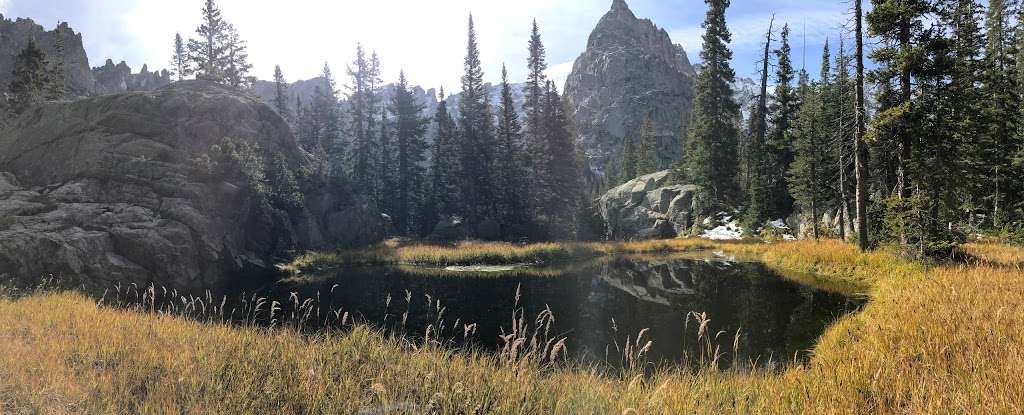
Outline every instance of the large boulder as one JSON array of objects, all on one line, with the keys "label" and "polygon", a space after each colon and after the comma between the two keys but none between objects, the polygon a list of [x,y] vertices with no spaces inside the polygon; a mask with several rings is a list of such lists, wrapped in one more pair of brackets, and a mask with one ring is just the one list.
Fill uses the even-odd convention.
[{"label": "large boulder", "polygon": [[615,240],[656,239],[673,238],[687,233],[692,229],[699,187],[694,185],[669,185],[671,170],[665,170],[636,178],[610,190],[600,197],[598,205],[601,216],[605,222],[609,238]]},{"label": "large boulder", "polygon": [[650,118],[653,136],[656,142],[659,166],[666,168],[681,156],[681,137],[691,106],[696,73],[681,46],[673,43],[667,32],[648,20],[637,18],[623,0],[614,0],[609,12],[604,15],[590,35],[586,49],[576,60],[565,84],[565,95],[572,112],[581,146],[595,175],[601,177],[621,154],[625,137],[631,137],[634,143],[638,142],[642,125],[646,118]]},{"label": "large boulder", "polygon": [[232,277],[253,277],[273,272],[273,265],[294,250],[336,246],[354,246],[379,240],[383,230],[379,216],[366,201],[348,196],[342,185],[318,179],[312,157],[299,148],[286,122],[270,107],[238,90],[206,82],[186,80],[151,92],[134,92],[38,106],[27,111],[0,132],[0,173],[0,209],[0,276],[28,279],[48,275],[89,283],[124,282],[155,283],[184,288],[207,288],[229,283]]}]

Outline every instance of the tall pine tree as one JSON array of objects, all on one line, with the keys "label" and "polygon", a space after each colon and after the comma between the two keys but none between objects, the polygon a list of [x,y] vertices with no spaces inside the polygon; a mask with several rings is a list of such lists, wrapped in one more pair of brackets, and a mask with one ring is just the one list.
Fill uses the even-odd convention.
[{"label": "tall pine tree", "polygon": [[176,33],[173,48],[172,57],[170,61],[171,73],[176,79],[177,81],[181,81],[193,74],[193,72],[186,47],[180,33]]},{"label": "tall pine tree", "polygon": [[280,65],[275,65],[274,78],[274,99],[273,104],[278,113],[287,120],[291,121],[291,114],[288,101],[288,85],[285,79],[282,71]]},{"label": "tall pine tree", "polygon": [[217,82],[224,82],[227,76],[227,64],[229,23],[223,19],[221,12],[214,0],[207,0],[202,10],[202,23],[196,30],[197,38],[188,40],[189,60],[194,66],[197,79],[207,80]]},{"label": "tall pine tree", "polygon": [[685,180],[702,186],[714,201],[721,205],[734,206],[739,199],[737,147],[738,143],[738,129],[735,122],[739,113],[739,107],[734,100],[732,86],[735,80],[735,73],[730,65],[732,53],[727,46],[732,37],[725,23],[725,12],[729,5],[730,0],[705,0],[709,7],[704,22],[705,33],[701,57],[703,68],[697,77],[691,122],[684,160],[678,172]]},{"label": "tall pine tree", "polygon": [[[472,225],[479,225],[485,221],[496,221],[497,203],[494,184],[494,166],[495,159],[494,130],[487,88],[484,83],[475,28],[471,15],[468,24],[467,50],[464,65],[465,72],[462,78],[462,92],[459,102],[459,137],[461,164],[463,170],[462,193],[466,207],[467,218]],[[496,232],[486,226],[480,226],[479,236],[487,238],[497,237]]]},{"label": "tall pine tree", "polygon": [[506,68],[502,67],[501,97],[496,134],[498,140],[496,183],[499,187],[500,204],[499,209],[503,235],[505,238],[525,236],[528,221],[527,206],[524,196],[524,182],[526,170],[522,168],[523,160],[523,148],[521,128],[515,106]]},{"label": "tall pine tree", "polygon": [[393,220],[394,227],[399,234],[408,235],[418,229],[419,213],[422,205],[421,190],[425,183],[423,167],[427,145],[425,138],[428,120],[421,115],[425,106],[414,97],[403,71],[399,75],[399,80],[395,87],[389,109],[394,119],[395,151],[395,186]]}]

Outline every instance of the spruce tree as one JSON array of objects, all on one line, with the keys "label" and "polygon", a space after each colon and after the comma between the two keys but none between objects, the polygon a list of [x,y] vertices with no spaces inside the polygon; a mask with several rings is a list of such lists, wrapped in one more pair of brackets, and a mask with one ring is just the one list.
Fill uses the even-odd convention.
[{"label": "spruce tree", "polygon": [[543,189],[539,219],[547,234],[548,238],[567,239],[575,238],[577,227],[576,219],[581,198],[582,184],[581,170],[578,166],[573,134],[566,107],[553,82],[548,81],[544,103],[544,130],[546,152],[541,159],[544,163],[544,177],[542,181],[547,184]]},{"label": "spruce tree", "polygon": [[281,116],[290,121],[291,119],[291,113],[288,106],[288,85],[285,79],[282,71],[280,65],[275,65],[274,78],[274,107]]},{"label": "spruce tree", "polygon": [[522,167],[523,161],[523,148],[521,127],[514,103],[511,87],[508,82],[507,70],[503,65],[502,72],[501,97],[496,134],[498,141],[496,179],[499,190],[500,205],[499,210],[504,237],[525,236],[527,219],[526,200],[524,200],[524,187],[525,171]]},{"label": "spruce tree", "polygon": [[984,166],[987,170],[988,182],[985,198],[991,207],[992,226],[999,228],[1007,221],[1007,206],[1016,203],[1007,196],[1020,195],[1021,185],[1012,167],[1012,159],[1017,148],[1013,139],[1014,120],[1021,118],[1021,96],[1015,91],[1019,86],[1012,75],[1015,67],[1013,21],[1011,6],[1007,0],[989,0],[985,19],[986,29],[986,44],[983,65],[982,81],[984,98],[990,104],[984,106],[986,129],[983,139],[982,156]]},{"label": "spruce tree", "polygon": [[389,110],[394,118],[395,152],[395,186],[393,220],[394,227],[399,234],[408,235],[415,231],[420,224],[417,215],[421,208],[422,203],[420,190],[425,183],[423,167],[427,145],[425,138],[428,120],[422,116],[424,105],[417,100],[410,89],[403,70],[399,76],[390,104]]},{"label": "spruce tree", "polygon": [[223,18],[214,0],[206,0],[202,12],[202,23],[196,30],[197,38],[188,40],[189,60],[194,66],[197,79],[207,80],[217,82],[224,82],[227,76],[227,64],[229,24]]},{"label": "spruce tree", "polygon": [[818,83],[801,88],[800,106],[790,135],[795,151],[795,157],[788,170],[788,189],[796,204],[810,221],[812,228],[812,236],[817,240],[820,235],[819,223],[821,213],[834,195],[829,172],[834,170],[834,163],[831,159],[832,152],[828,144],[830,115],[828,105],[831,95],[829,51],[827,41],[823,51],[821,72]]},{"label": "spruce tree", "polygon": [[643,121],[640,133],[640,140],[638,148],[636,149],[635,162],[635,176],[641,176],[653,173],[658,170],[658,157],[656,149],[655,137],[653,135],[653,126],[650,116],[646,116]]},{"label": "spruce tree", "polygon": [[376,201],[378,209],[391,217],[394,230],[400,234],[405,234],[404,223],[402,229],[395,228],[395,216],[398,198],[397,196],[395,162],[396,156],[392,134],[389,130],[389,121],[387,115],[388,108],[383,107],[379,115],[379,122],[375,125],[379,130],[375,144],[377,150],[372,156],[371,167],[374,171],[372,175],[372,189],[367,189]]},{"label": "spruce tree", "polygon": [[637,170],[637,157],[636,148],[631,137],[627,135],[624,139],[623,149],[621,154],[618,172],[619,180],[617,184],[621,184],[638,177]]},{"label": "spruce tree", "polygon": [[765,35],[765,41],[761,58],[761,77],[757,104],[750,118],[750,137],[748,141],[746,152],[749,180],[747,187],[747,202],[742,223],[744,229],[749,233],[755,233],[770,216],[770,200],[772,177],[772,162],[767,135],[769,114],[768,99],[768,91],[770,56],[774,20],[773,16]]},{"label": "spruce tree", "polygon": [[338,91],[329,65],[325,62],[321,75],[324,85],[315,87],[310,108],[311,121],[315,129],[316,147],[320,153],[318,156],[320,173],[335,180],[344,177],[344,171],[342,165],[345,150],[341,132],[341,123],[339,109]]},{"label": "spruce tree", "polygon": [[684,160],[677,173],[682,179],[701,186],[717,205],[734,206],[739,199],[737,147],[738,143],[738,129],[735,122],[739,115],[739,107],[734,100],[732,86],[735,80],[735,73],[730,65],[732,53],[727,46],[732,37],[725,23],[725,13],[730,0],[705,0],[709,7],[704,22],[705,33],[701,57],[704,66],[697,77],[691,122]]},{"label": "spruce tree", "polygon": [[854,175],[852,170],[853,148],[854,137],[853,132],[853,117],[850,110],[854,107],[854,89],[849,70],[851,63],[851,56],[845,52],[844,37],[840,38],[835,60],[831,99],[827,101],[827,113],[830,120],[830,128],[833,133],[830,137],[830,142],[835,163],[834,168],[837,185],[839,236],[841,240],[846,240],[848,230],[853,217],[850,210],[851,179]]},{"label": "spruce tree", "polygon": [[371,60],[367,57],[361,44],[357,44],[355,58],[348,68],[348,73],[350,78],[348,98],[350,150],[348,163],[349,173],[357,190],[369,193],[373,192],[375,178],[374,169],[374,132],[373,127],[375,114],[373,82],[371,80],[374,76]]},{"label": "spruce tree", "polygon": [[[891,151],[885,151],[882,155],[892,154],[895,171],[890,174],[881,171],[881,187],[886,191],[892,190],[893,196],[898,199],[904,198],[911,185],[906,171],[910,155],[914,150],[912,144],[914,131],[920,130],[915,117],[913,82],[913,77],[925,70],[926,60],[922,57],[931,32],[925,26],[932,7],[930,0],[872,0],[872,11],[866,15],[867,26],[870,35],[880,40],[880,45],[872,51],[871,58],[878,66],[870,73],[871,81],[889,86],[880,89],[883,94],[876,100],[882,104],[872,126],[872,139],[876,146],[890,144]],[[894,176],[895,183],[886,183],[883,178],[887,175]]]},{"label": "spruce tree", "polygon": [[240,38],[236,28],[232,25],[228,24],[226,29],[225,44],[224,82],[228,85],[237,88],[250,88],[256,80],[248,74],[253,67],[248,61],[247,42]]},{"label": "spruce tree", "polygon": [[186,47],[180,33],[176,33],[172,55],[170,62],[171,74],[176,77],[177,81],[182,81],[187,77],[192,75],[193,72]]},{"label": "spruce tree", "polygon": [[[542,166],[536,165],[533,161],[536,156],[544,152],[543,133],[543,104],[547,80],[545,72],[547,68],[545,50],[536,21],[534,20],[528,45],[527,77],[523,89],[524,100],[523,109],[525,124],[524,132],[525,148],[524,167],[527,171],[527,189],[536,189]],[[535,192],[528,196],[532,199],[537,196]]]},{"label": "spruce tree", "polygon": [[[797,89],[793,87],[795,74],[791,58],[791,49],[789,41],[790,31],[789,25],[785,24],[779,36],[779,48],[775,49],[776,65],[774,101],[770,114],[772,127],[766,142],[767,158],[766,163],[769,168],[767,173],[768,189],[766,210],[771,218],[786,218],[792,211],[793,198],[789,195],[786,175],[794,158],[794,150],[790,135],[800,102]],[[801,71],[800,84],[802,89],[807,87],[806,71]]]},{"label": "spruce tree", "polygon": [[50,81],[50,75],[46,66],[46,57],[43,51],[37,47],[36,43],[30,39],[26,46],[15,58],[12,80],[9,86],[11,108],[16,114],[24,111],[34,104],[46,100],[47,86]]},{"label": "spruce tree", "polygon": [[[496,220],[495,215],[497,206],[494,184],[494,135],[491,110],[489,103],[488,92],[484,83],[475,29],[472,17],[470,15],[468,25],[467,51],[464,63],[465,72],[462,78],[462,92],[459,103],[459,128],[461,165],[463,170],[462,193],[466,207],[467,218],[471,224],[479,224],[487,219]],[[484,237],[495,237],[491,232],[485,232]]]},{"label": "spruce tree", "polygon": [[436,135],[432,150],[431,165],[431,198],[430,209],[427,216],[434,216],[423,232],[428,233],[441,217],[448,217],[461,215],[463,206],[461,194],[461,161],[459,150],[458,135],[455,122],[450,115],[447,108],[447,101],[442,88],[440,92],[438,107],[434,117],[434,122],[436,126]]}]

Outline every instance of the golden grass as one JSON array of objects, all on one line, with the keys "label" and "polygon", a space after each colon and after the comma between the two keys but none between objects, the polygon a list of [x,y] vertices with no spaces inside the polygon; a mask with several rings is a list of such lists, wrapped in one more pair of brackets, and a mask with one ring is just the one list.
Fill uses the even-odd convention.
[{"label": "golden grass", "polygon": [[605,255],[620,254],[661,253],[682,252],[714,248],[717,244],[697,239],[674,239],[672,240],[625,242],[617,243],[562,243],[554,242],[527,244],[469,241],[451,245],[437,245],[425,244],[403,245],[383,243],[367,249],[311,252],[302,255],[282,268],[287,272],[351,265],[371,265],[392,264],[430,266],[499,265],[524,265],[550,264]]},{"label": "golden grass", "polygon": [[993,264],[1015,266],[1013,265],[1024,266],[1024,246],[1012,245],[997,243],[969,243],[961,246],[961,250],[971,256]]},{"label": "golden grass", "polygon": [[[845,317],[826,332],[808,365],[775,372],[661,370],[648,378],[631,373],[608,377],[584,368],[545,366],[534,362],[510,367],[501,357],[412,344],[359,327],[349,332],[304,336],[287,329],[235,328],[165,316],[99,308],[89,299],[74,293],[42,294],[16,300],[0,300],[0,413],[355,413],[360,410],[386,409],[396,413],[556,413],[560,414],[601,413],[715,414],[720,413],[901,413],[1022,413],[1024,406],[1024,275],[1018,267],[985,264],[926,267],[909,263],[882,251],[864,255],[840,242],[797,242],[774,244],[716,244],[724,251],[761,256],[771,268],[815,272],[822,278],[857,282],[868,287],[872,300],[860,313]],[[985,262],[1004,262],[1003,248],[988,247],[973,254]]]}]

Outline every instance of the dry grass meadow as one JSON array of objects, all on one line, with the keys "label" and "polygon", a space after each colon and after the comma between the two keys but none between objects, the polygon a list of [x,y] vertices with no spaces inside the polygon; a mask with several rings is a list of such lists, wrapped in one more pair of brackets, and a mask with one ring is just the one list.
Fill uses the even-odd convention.
[{"label": "dry grass meadow", "polygon": [[[241,325],[98,305],[95,300],[73,292],[45,292],[0,300],[0,413],[249,413],[630,414],[809,413],[917,414],[924,413],[1010,414],[1024,411],[1024,249],[995,244],[973,244],[963,249],[973,257],[972,263],[930,266],[907,262],[883,250],[865,255],[838,241],[761,244],[670,241],[632,247],[636,250],[710,248],[756,256],[783,275],[812,272],[817,279],[850,282],[864,287],[871,299],[861,312],[843,318],[825,332],[808,363],[777,371],[661,369],[645,374],[642,363],[615,375],[566,363],[559,355],[559,344],[542,338],[535,343],[537,328],[521,327],[500,355],[449,349],[429,340],[412,342],[357,325],[347,330],[303,332],[291,326],[271,328]],[[572,247],[547,246],[502,248],[501,261],[557,257]],[[438,248],[387,251],[407,262],[439,262]],[[631,247],[591,247],[591,251],[620,251]],[[482,246],[471,256],[489,255]],[[630,352],[642,355],[642,342]]]}]

